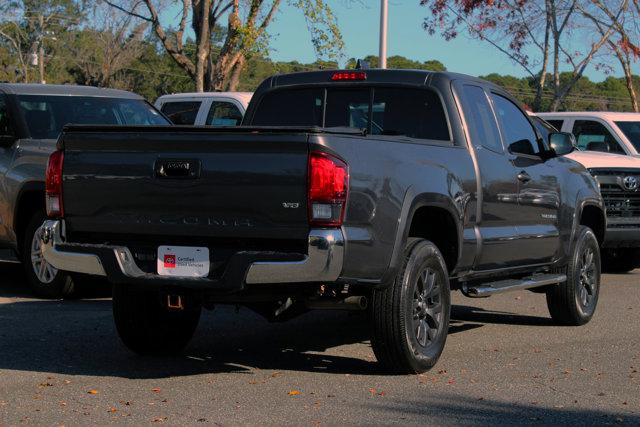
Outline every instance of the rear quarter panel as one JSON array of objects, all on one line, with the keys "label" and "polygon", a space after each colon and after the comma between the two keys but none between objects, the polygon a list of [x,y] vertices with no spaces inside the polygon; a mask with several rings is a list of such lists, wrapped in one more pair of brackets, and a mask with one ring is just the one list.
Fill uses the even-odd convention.
[{"label": "rear quarter panel", "polygon": [[460,239],[465,230],[472,230],[477,206],[475,173],[471,157],[466,149],[446,142],[441,143],[413,140],[403,141],[399,138],[369,136],[364,138],[316,135],[311,138],[311,149],[320,147],[344,159],[349,166],[350,188],[344,227],[347,243],[343,277],[375,281],[380,281],[389,269],[394,251],[399,243],[398,238],[414,210],[423,205],[430,205],[446,208],[460,225]]},{"label": "rear quarter panel", "polygon": [[[54,151],[56,142],[52,140],[23,139],[18,141],[14,147],[4,150],[0,164],[2,199],[0,203],[2,222],[2,228],[0,239],[6,243],[15,244],[16,238],[15,231],[16,215],[20,196],[26,191],[44,191],[45,170],[49,155]],[[44,197],[41,203],[44,210]]]}]

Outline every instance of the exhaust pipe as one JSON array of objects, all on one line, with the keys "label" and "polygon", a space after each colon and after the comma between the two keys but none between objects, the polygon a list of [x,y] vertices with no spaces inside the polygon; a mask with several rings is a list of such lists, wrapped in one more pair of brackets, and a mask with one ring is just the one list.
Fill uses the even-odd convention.
[{"label": "exhaust pipe", "polygon": [[348,310],[361,311],[366,309],[368,305],[368,299],[364,296],[351,296],[343,299],[323,299],[309,300],[305,303],[307,308],[312,309],[344,310]]}]

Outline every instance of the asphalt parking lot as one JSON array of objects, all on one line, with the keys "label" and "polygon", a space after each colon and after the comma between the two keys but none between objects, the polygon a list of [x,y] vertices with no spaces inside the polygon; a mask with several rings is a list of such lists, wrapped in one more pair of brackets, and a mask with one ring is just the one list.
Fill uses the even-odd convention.
[{"label": "asphalt parking lot", "polygon": [[555,327],[549,319],[543,296],[526,292],[501,295],[484,300],[471,300],[455,293],[452,325],[445,352],[435,369],[421,376],[391,376],[379,371],[369,345],[366,316],[343,312],[315,312],[283,324],[270,324],[247,310],[222,307],[204,314],[195,338],[183,356],[163,359],[141,358],[127,351],[118,341],[112,321],[110,300],[96,292],[76,301],[47,301],[28,298],[21,288],[19,269],[0,266],[0,426],[37,424],[70,426],[91,424],[238,425],[272,424],[317,425],[356,424],[447,424],[466,425],[507,424],[556,425],[560,423],[640,425],[640,270],[630,275],[604,275],[600,303],[594,320],[585,327]]}]

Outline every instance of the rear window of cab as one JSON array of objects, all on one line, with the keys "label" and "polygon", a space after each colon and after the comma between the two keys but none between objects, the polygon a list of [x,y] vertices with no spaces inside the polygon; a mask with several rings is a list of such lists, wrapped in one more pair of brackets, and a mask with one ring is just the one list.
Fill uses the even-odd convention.
[{"label": "rear window of cab", "polygon": [[287,89],[275,90],[264,95],[253,116],[251,124],[255,126],[346,127],[364,129],[369,133],[375,135],[402,136],[412,138],[445,141],[451,141],[446,116],[440,98],[436,93],[428,89],[397,87],[372,87],[361,86],[352,88],[343,87]]}]

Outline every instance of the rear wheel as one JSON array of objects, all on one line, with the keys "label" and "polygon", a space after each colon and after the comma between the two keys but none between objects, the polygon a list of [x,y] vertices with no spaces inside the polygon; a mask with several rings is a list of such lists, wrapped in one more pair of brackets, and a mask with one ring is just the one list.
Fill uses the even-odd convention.
[{"label": "rear wheel", "polygon": [[608,249],[603,251],[602,256],[602,270],[608,273],[626,273],[631,271],[640,266],[640,250],[636,248],[626,248],[624,249]]},{"label": "rear wheel", "polygon": [[74,288],[73,279],[66,273],[58,270],[47,262],[42,255],[41,248],[42,225],[46,218],[44,212],[38,211],[31,218],[26,228],[21,249],[21,260],[24,268],[27,281],[34,293],[38,296],[44,298],[61,298],[73,294]]},{"label": "rear wheel", "polygon": [[572,255],[569,263],[566,268],[567,281],[559,285],[551,287],[547,292],[547,302],[552,319],[560,324],[576,326],[588,323],[595,312],[599,295],[601,270],[599,244],[592,230],[587,227],[582,226],[578,231]]},{"label": "rear wheel", "polygon": [[188,298],[183,297],[183,310],[168,309],[159,292],[140,290],[127,285],[115,285],[113,289],[113,312],[116,328],[123,343],[131,350],[142,355],[158,356],[179,354],[188,344],[198,325],[201,313],[201,308],[200,304]]},{"label": "rear wheel", "polygon": [[427,240],[411,238],[407,243],[404,263],[393,284],[383,289],[374,291],[371,305],[372,327],[372,348],[379,362],[388,370],[400,373],[417,373],[426,371],[435,365],[444,348],[447,336],[450,316],[450,289],[448,274],[445,262],[437,247]]}]

